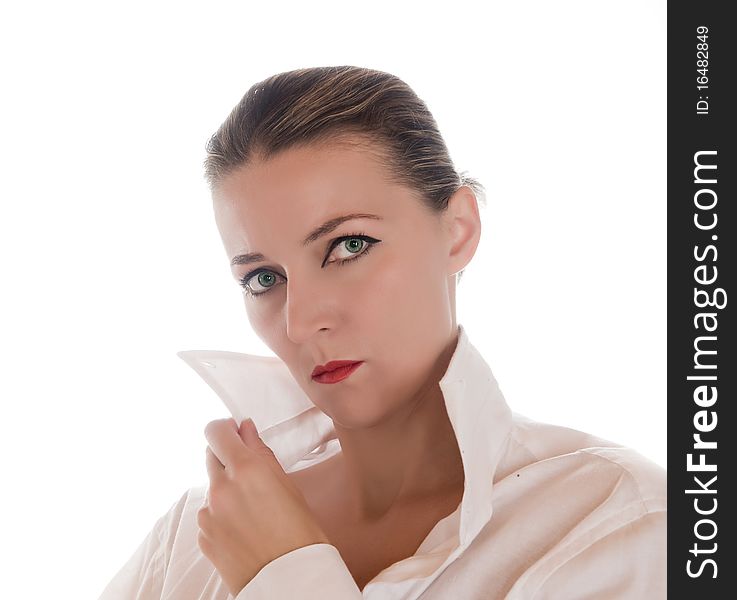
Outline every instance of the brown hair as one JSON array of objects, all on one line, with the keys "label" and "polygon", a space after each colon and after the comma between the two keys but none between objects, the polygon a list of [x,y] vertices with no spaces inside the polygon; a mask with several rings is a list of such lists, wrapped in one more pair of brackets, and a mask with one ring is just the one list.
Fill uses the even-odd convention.
[{"label": "brown hair", "polygon": [[428,208],[436,212],[444,212],[451,196],[463,185],[470,187],[481,204],[485,204],[484,188],[478,181],[456,170],[433,116],[426,105],[404,81],[386,72],[352,66],[333,66],[299,69],[274,75],[252,86],[208,142],[206,148],[205,177],[212,191],[231,171],[255,159],[265,160],[286,149],[300,145],[326,143],[337,141],[359,144],[364,140],[396,182],[408,186]]}]

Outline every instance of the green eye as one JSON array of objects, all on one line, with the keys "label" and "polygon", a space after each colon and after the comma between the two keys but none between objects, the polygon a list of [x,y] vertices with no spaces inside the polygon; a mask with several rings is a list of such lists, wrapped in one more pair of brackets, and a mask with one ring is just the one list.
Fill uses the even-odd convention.
[{"label": "green eye", "polygon": [[[348,257],[338,254],[334,260],[324,262],[322,266],[332,264],[339,266],[350,263],[367,254],[380,240],[361,234],[354,234],[334,239],[331,244],[328,257],[332,256],[335,250],[342,250],[349,253]],[[255,297],[266,293],[278,282],[278,278],[286,279],[282,276],[268,269],[263,268],[248,274],[240,280],[240,284],[245,294],[251,297]]]},{"label": "green eye", "polygon": [[[263,269],[247,275],[240,280],[240,284],[245,294],[254,297],[266,292],[277,283],[277,278],[282,276],[266,269]],[[257,285],[258,291],[254,291],[253,285]]]},{"label": "green eye", "polygon": [[274,277],[273,273],[264,271],[257,275],[257,279],[259,284],[265,287],[271,287],[275,281],[275,277]]},{"label": "green eye", "polygon": [[357,238],[352,238],[346,241],[346,247],[349,251],[354,253],[360,251],[365,243],[364,240]]}]

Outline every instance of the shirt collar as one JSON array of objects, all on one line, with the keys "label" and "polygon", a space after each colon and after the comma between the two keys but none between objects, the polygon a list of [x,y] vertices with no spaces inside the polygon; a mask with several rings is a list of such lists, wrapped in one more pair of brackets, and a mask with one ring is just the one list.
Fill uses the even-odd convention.
[{"label": "shirt collar", "polygon": [[[283,468],[288,471],[300,461],[318,460],[337,437],[331,419],[315,406],[293,378],[288,368],[279,358],[213,350],[189,350],[176,353],[213,389],[239,424],[248,417],[253,420],[263,440],[273,451]],[[445,373],[439,382],[448,415],[458,442],[464,469],[464,491],[460,507],[459,541],[462,548],[468,546],[491,517],[493,475],[501,458],[512,423],[512,414],[487,363],[469,340],[465,328],[459,324],[457,344]]]}]

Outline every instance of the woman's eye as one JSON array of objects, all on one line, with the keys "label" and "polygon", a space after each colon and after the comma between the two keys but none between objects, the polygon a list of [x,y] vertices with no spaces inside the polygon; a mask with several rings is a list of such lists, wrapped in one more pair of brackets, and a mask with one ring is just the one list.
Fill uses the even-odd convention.
[{"label": "woman's eye", "polygon": [[251,296],[256,296],[266,292],[270,288],[274,286],[278,277],[283,277],[269,270],[263,269],[241,279],[241,285],[243,288],[244,292]]},{"label": "woman's eye", "polygon": [[[330,264],[342,265],[355,260],[359,257],[365,255],[377,243],[381,241],[362,234],[339,237],[331,243],[330,250],[322,266]],[[241,286],[246,294],[252,297],[261,295],[269,291],[283,276],[268,269],[260,269],[243,277],[240,282]],[[326,260],[337,252],[338,251],[336,260]]]},{"label": "woman's eye", "polygon": [[342,251],[342,256],[339,256],[337,260],[331,261],[326,261],[325,265],[337,262],[341,264],[352,259],[357,255],[361,254],[369,248],[369,241],[364,237],[351,237],[342,239],[333,247],[333,251],[328,256],[332,256],[336,249]]}]

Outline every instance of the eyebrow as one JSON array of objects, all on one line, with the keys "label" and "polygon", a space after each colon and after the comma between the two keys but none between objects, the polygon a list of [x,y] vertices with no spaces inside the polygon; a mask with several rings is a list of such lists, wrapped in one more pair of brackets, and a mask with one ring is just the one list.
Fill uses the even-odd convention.
[{"label": "eyebrow", "polygon": [[[383,220],[380,216],[368,213],[352,213],[331,219],[316,228],[307,235],[302,243],[303,247],[330,233],[343,223],[350,220],[361,219],[370,219]],[[235,255],[231,260],[231,266],[248,264],[265,260],[265,256],[261,253],[257,252]]]}]

